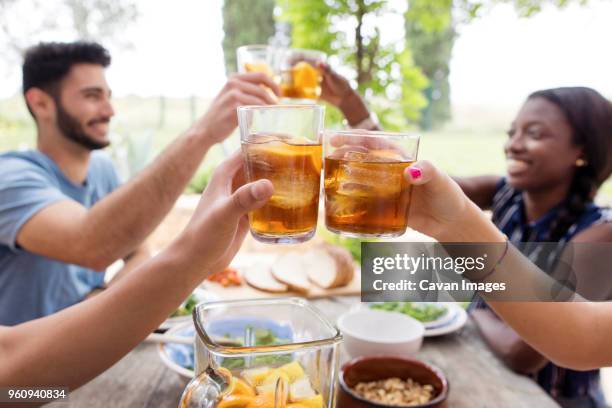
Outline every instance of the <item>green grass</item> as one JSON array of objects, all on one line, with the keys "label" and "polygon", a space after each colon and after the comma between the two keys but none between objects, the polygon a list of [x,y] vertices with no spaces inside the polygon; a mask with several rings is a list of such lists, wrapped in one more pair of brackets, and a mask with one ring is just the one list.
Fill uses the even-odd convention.
[{"label": "green grass", "polygon": [[35,142],[35,127],[33,122],[20,97],[15,97],[7,100],[0,100],[0,152],[8,150],[34,146]]},{"label": "green grass", "polygon": [[503,174],[505,170],[505,164],[503,152],[503,145],[505,138],[502,134],[488,134],[468,133],[464,131],[456,131],[448,130],[426,133],[422,135],[419,152],[419,159],[426,159],[433,162],[449,174],[459,176],[468,176],[488,174]]}]

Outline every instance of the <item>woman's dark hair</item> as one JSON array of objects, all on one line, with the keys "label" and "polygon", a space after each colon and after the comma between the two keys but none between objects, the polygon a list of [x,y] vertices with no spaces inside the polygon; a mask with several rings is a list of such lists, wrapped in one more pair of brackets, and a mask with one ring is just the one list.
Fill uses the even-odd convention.
[{"label": "woman's dark hair", "polygon": [[110,66],[111,58],[109,52],[100,44],[93,42],[76,41],[78,42],[64,43],[52,42],[39,44],[30,48],[26,51],[22,67],[23,79],[23,93],[34,87],[42,89],[56,99],[59,95],[59,83],[68,73],[73,65],[80,63],[88,63],[100,65],[104,67]]},{"label": "woman's dark hair", "polygon": [[543,98],[559,107],[564,114],[572,129],[572,140],[575,145],[582,146],[583,150],[583,158],[586,162],[585,166],[577,167],[567,196],[562,207],[553,223],[549,232],[548,241],[557,242],[565,235],[570,227],[575,223],[585,210],[587,205],[592,202],[596,192],[601,185],[612,173],[612,103],[596,91],[586,87],[563,87],[538,91],[531,94],[527,99]]}]

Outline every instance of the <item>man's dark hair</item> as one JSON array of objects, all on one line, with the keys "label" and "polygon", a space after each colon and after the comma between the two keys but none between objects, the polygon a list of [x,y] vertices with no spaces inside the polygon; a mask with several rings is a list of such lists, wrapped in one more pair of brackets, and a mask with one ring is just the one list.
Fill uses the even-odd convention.
[{"label": "man's dark hair", "polygon": [[57,42],[41,43],[30,48],[26,52],[22,68],[23,76],[23,93],[34,87],[42,89],[56,99],[59,95],[59,83],[68,73],[73,65],[81,63],[88,63],[100,65],[104,67],[110,66],[111,58],[109,52],[100,44],[93,42],[78,41],[69,43],[61,43]]}]

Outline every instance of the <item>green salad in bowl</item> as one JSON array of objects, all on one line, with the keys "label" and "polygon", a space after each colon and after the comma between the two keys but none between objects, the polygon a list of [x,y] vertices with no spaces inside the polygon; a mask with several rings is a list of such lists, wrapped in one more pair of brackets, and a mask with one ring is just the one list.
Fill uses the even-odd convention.
[{"label": "green salad in bowl", "polygon": [[170,316],[172,318],[174,317],[189,316],[191,315],[195,306],[199,303],[198,299],[195,294],[191,294]]},{"label": "green salad in bowl", "polygon": [[169,316],[158,328],[162,330],[166,330],[180,323],[186,322],[192,320],[192,313],[196,305],[202,302],[216,301],[220,300],[218,296],[213,293],[198,287],[186,300],[173,312]]}]

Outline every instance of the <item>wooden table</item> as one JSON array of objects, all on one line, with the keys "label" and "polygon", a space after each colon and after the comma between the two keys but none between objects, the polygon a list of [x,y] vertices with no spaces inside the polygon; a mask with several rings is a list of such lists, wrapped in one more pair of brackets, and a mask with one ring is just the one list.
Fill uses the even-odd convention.
[{"label": "wooden table", "polygon": [[[505,367],[488,349],[481,339],[474,326],[469,322],[462,331],[442,337],[425,339],[423,346],[417,357],[437,366],[445,373],[450,384],[448,406],[453,408],[496,407],[530,407],[546,408],[558,406],[538,385],[528,378],[515,374]],[[187,382],[165,366],[158,357],[156,345],[151,343],[143,343],[112,367],[94,380],[71,394],[69,404],[49,404],[50,407],[111,407],[115,408],[126,407],[177,407],[182,392]],[[338,316],[360,299],[356,297],[339,297],[312,301],[317,306],[334,321]],[[346,361],[347,357],[343,351],[342,360]]]}]

